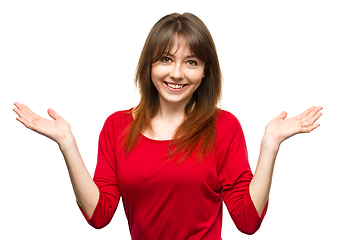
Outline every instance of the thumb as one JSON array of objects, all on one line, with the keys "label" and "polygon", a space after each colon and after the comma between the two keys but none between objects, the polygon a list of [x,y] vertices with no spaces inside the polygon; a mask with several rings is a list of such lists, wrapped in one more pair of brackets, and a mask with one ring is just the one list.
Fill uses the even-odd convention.
[{"label": "thumb", "polygon": [[57,112],[50,108],[49,108],[47,112],[48,112],[49,116],[55,120],[61,116],[57,113]]},{"label": "thumb", "polygon": [[278,119],[283,120],[287,117],[287,112],[285,111],[281,112],[277,117]]}]

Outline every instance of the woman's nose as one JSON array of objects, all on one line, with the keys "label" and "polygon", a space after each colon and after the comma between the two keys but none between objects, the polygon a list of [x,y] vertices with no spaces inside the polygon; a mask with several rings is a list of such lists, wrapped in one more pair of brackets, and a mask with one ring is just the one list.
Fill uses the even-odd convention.
[{"label": "woman's nose", "polygon": [[184,72],[182,70],[182,66],[179,64],[174,64],[169,74],[170,77],[176,80],[180,80],[184,78]]}]

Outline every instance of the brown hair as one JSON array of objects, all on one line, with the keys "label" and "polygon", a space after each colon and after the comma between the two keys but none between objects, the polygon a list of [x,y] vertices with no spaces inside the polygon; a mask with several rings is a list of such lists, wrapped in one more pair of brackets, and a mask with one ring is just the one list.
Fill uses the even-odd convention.
[{"label": "brown hair", "polygon": [[179,126],[171,143],[174,147],[170,154],[172,156],[179,152],[184,153],[181,162],[195,152],[199,154],[201,159],[212,150],[215,143],[216,134],[215,123],[215,116],[218,110],[217,106],[221,93],[221,83],[222,79],[221,72],[214,42],[209,31],[203,22],[195,15],[188,13],[181,14],[175,13],[161,18],[152,28],[147,38],[141,54],[137,68],[135,81],[139,88],[141,97],[139,105],[133,110],[134,116],[134,120],[129,129],[125,142],[126,152],[130,152],[137,143],[141,133],[144,129],[151,128],[151,120],[156,114],[159,108],[159,97],[158,92],[151,80],[151,66],[172,49],[176,37],[184,37],[187,41],[192,52],[205,63],[205,76],[185,108],[185,121]]}]

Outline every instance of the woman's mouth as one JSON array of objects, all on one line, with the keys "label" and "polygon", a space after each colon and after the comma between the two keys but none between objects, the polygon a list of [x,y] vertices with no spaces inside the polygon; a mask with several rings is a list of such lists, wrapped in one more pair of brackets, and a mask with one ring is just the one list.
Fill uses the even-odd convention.
[{"label": "woman's mouth", "polygon": [[176,84],[172,83],[164,82],[168,87],[169,88],[172,90],[179,90],[188,85],[189,84]]}]

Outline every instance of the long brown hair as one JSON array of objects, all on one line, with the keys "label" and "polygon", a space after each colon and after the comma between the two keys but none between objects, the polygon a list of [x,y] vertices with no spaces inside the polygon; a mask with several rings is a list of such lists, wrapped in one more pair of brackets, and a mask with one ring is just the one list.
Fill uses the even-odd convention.
[{"label": "long brown hair", "polygon": [[151,120],[156,114],[159,108],[159,97],[158,92],[151,80],[151,66],[155,63],[171,50],[177,37],[184,37],[187,41],[192,52],[205,63],[205,76],[185,108],[185,119],[176,131],[175,135],[170,144],[173,148],[170,152],[170,156],[180,152],[184,154],[180,162],[184,161],[186,158],[194,153],[198,153],[201,159],[212,150],[215,143],[216,134],[215,119],[218,110],[217,105],[220,98],[222,77],[215,45],[209,31],[203,22],[195,15],[188,13],[181,14],[175,13],[161,18],[152,28],[147,38],[141,54],[137,68],[135,80],[140,92],[141,97],[139,105],[133,110],[134,116],[134,120],[130,127],[125,141],[126,153],[130,152],[133,149],[144,130],[151,127]]}]

